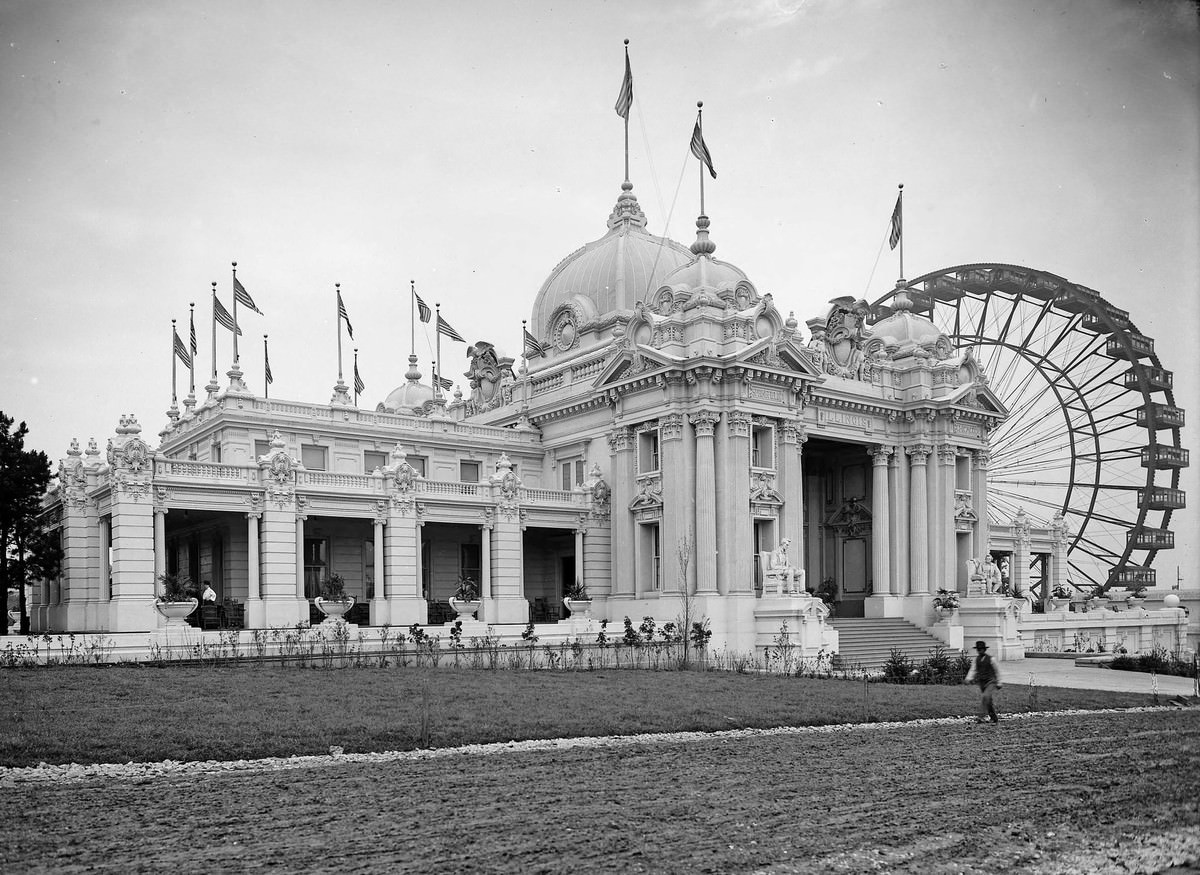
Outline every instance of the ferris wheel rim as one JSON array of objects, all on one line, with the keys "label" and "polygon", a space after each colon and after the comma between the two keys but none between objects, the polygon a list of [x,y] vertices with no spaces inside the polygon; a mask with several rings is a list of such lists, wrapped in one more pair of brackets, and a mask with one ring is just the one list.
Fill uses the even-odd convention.
[{"label": "ferris wheel rim", "polygon": [[[1155,394],[1171,407],[1175,405],[1173,386],[1153,388],[1144,371],[1148,366],[1162,371],[1161,361],[1153,347],[1134,356],[1129,335],[1143,336],[1127,312],[1114,307],[1098,292],[1053,272],[1005,262],[977,262],[944,267],[898,283],[895,287],[875,300],[872,309],[885,305],[901,292],[912,292],[928,298],[927,310],[931,317],[937,308],[954,307],[954,330],[946,333],[973,346],[993,345],[1019,356],[1042,375],[1062,407],[1071,449],[1071,471],[1061,513],[1072,511],[1070,498],[1075,488],[1076,431],[1089,435],[1094,453],[1091,482],[1078,487],[1092,489],[1084,524],[1073,536],[1072,551],[1084,542],[1096,550],[1084,549],[1096,562],[1107,561],[1099,554],[1114,557],[1113,568],[1121,568],[1132,562],[1134,550],[1147,550],[1139,565],[1149,568],[1160,548],[1136,547],[1134,534],[1148,530],[1167,529],[1174,511],[1172,507],[1152,508],[1151,493],[1158,485],[1155,477],[1166,477],[1172,490],[1177,490],[1180,476],[1179,466],[1165,470],[1146,464],[1144,491],[1132,521],[1109,521],[1126,530],[1126,543],[1118,550],[1106,549],[1084,536],[1088,523],[1095,517],[1097,500],[1102,490],[1138,488],[1102,483],[1101,472],[1106,452],[1099,442],[1102,434],[1090,405],[1073,383],[1072,388],[1086,413],[1089,429],[1078,429],[1071,420],[1055,383],[1030,355],[1038,356],[1070,381],[1067,371],[1052,360],[1023,345],[999,343],[985,335],[988,305],[993,296],[1008,302],[1013,311],[1022,300],[1042,305],[1036,325],[1051,312],[1067,319],[1060,341],[1071,331],[1094,335],[1097,344],[1104,338],[1120,337],[1126,356],[1107,356],[1138,374],[1135,386],[1125,382],[1120,388],[1132,397],[1140,396],[1140,402],[1107,418],[1115,418],[1156,403]],[[1164,425],[1151,421],[1143,424],[1139,418],[1137,426],[1144,427],[1149,451],[1153,454],[1158,446],[1181,447],[1181,425]],[[1002,287],[992,271],[1005,271],[1018,280],[1050,283],[1055,292],[1048,297]],[[981,317],[973,335],[960,332],[964,299],[983,300]],[[944,277],[962,293],[949,300],[926,294],[920,288],[924,283]],[[989,271],[982,289],[961,288],[964,271]],[[1072,300],[1082,305],[1082,310],[1056,306],[1062,293],[1074,293]],[[1085,311],[1102,324],[1101,328],[1083,326]],[[1147,526],[1150,512],[1162,513],[1159,526]],[[1005,338],[1015,312],[1010,312],[1003,328]],[[1120,312],[1120,324],[1112,319],[1112,311]],[[1100,354],[1098,349],[1085,352],[1089,356]],[[1096,378],[1095,374],[1083,382],[1085,386]],[[1072,368],[1084,354],[1080,353],[1072,363]]]}]

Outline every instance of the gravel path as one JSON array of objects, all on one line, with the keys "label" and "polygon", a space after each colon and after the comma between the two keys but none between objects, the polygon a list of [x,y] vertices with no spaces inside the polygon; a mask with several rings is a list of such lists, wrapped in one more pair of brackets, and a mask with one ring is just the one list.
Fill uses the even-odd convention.
[{"label": "gravel path", "polygon": [[1200,861],[1200,711],[1035,714],[985,727],[950,719],[894,724],[539,742],[396,754],[313,757],[235,764],[159,764],[81,769],[69,767],[0,771],[0,813],[7,825],[0,847],[0,867],[9,872],[158,872],[184,867],[191,872],[286,870],[357,872],[901,872],[1152,872]]}]

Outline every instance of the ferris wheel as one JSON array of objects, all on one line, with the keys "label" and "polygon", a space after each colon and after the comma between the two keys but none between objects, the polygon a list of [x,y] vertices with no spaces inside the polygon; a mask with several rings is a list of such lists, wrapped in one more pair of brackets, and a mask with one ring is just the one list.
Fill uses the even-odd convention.
[{"label": "ferris wheel", "polygon": [[1185,493],[1178,488],[1180,469],[1188,465],[1188,452],[1179,443],[1185,412],[1174,405],[1171,371],[1162,368],[1151,338],[1139,332],[1127,312],[1111,305],[1094,291],[1047,272],[1007,264],[970,264],[935,271],[900,285],[872,305],[875,320],[892,313],[890,302],[900,292],[908,293],[914,312],[928,317],[961,348],[970,348],[1010,415],[992,434],[988,478],[990,523],[1010,522],[1019,508],[1041,526],[1061,512],[1068,527],[1068,579],[1077,586],[1153,586],[1156,580],[1152,563],[1158,551],[1175,546],[1169,524],[1173,510],[1185,507]]}]

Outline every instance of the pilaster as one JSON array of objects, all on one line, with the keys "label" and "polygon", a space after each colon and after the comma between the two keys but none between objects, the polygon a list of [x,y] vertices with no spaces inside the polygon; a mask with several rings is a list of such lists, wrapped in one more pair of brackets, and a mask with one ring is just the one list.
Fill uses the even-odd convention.
[{"label": "pilaster", "polygon": [[750,415],[735,409],[726,414],[727,428],[725,467],[722,478],[727,487],[727,500],[722,501],[720,512],[728,517],[726,529],[730,536],[722,554],[727,560],[725,567],[727,574],[723,594],[750,594],[754,592],[753,538],[752,521],[750,513],[750,479],[749,475],[751,422]]},{"label": "pilaster", "polygon": [[134,417],[123,417],[115,438],[111,440],[108,449],[111,488],[112,594],[109,609],[109,630],[114,632],[150,630],[156,628],[158,615],[154,608],[155,596],[155,554],[154,517],[151,494],[151,459],[148,447],[138,436],[141,430]]},{"label": "pilaster", "polygon": [[908,449],[911,467],[909,480],[911,489],[909,506],[910,558],[909,592],[917,596],[929,593],[929,577],[930,533],[928,523],[928,478],[927,461],[932,449],[927,445],[916,445]]},{"label": "pilaster", "polygon": [[[805,569],[804,524],[804,485],[802,452],[807,436],[797,422],[783,421],[779,427],[780,438],[778,467],[783,505],[781,509],[782,536],[778,539],[789,538],[793,546],[791,561],[795,567]],[[806,587],[815,591],[821,581],[808,577]]]},{"label": "pilaster", "polygon": [[[940,547],[941,551],[938,557],[941,573],[937,578],[946,582],[942,585],[949,590],[958,590],[960,573],[957,557],[957,544],[955,522],[955,479],[958,450],[954,445],[946,444],[938,447],[939,485],[940,489],[939,504],[939,515],[935,518],[941,533]],[[965,576],[965,567],[961,573]],[[962,591],[967,591],[964,584]]]},{"label": "pilaster", "polygon": [[633,597],[635,590],[635,520],[629,506],[633,500],[636,480],[635,461],[635,436],[630,428],[623,426],[614,429],[609,435],[611,469],[612,473],[611,519],[612,562],[612,595]]},{"label": "pilaster", "polygon": [[985,450],[977,450],[972,453],[972,502],[976,520],[973,536],[972,556],[982,556],[989,548],[988,538],[989,536],[987,482],[988,469],[991,461],[990,453]]},{"label": "pilaster", "polygon": [[[688,586],[688,581],[681,581],[678,554],[686,539],[695,542],[691,524],[693,515],[693,500],[695,493],[695,472],[693,464],[689,464],[690,426],[684,416],[678,413],[669,413],[660,418],[663,511],[661,534],[662,577],[660,595],[674,600],[683,586]],[[690,577],[694,572],[694,561],[690,561],[688,571]]]},{"label": "pilaster", "polygon": [[693,564],[695,568],[696,592],[717,594],[717,520],[715,484],[716,478],[714,432],[721,415],[712,411],[702,410],[690,417],[696,439],[694,484],[695,506],[695,535],[693,543]]},{"label": "pilaster", "polygon": [[884,595],[893,595],[890,573],[891,557],[889,512],[890,504],[888,473],[889,459],[894,449],[889,446],[877,445],[871,451],[873,462],[872,501],[872,554],[873,594]]},{"label": "pilaster", "polygon": [[897,447],[890,460],[889,474],[890,492],[889,514],[890,528],[890,540],[892,551],[892,592],[899,596],[906,596],[909,592],[909,541],[910,537],[908,508],[910,484],[908,460],[902,448]]}]

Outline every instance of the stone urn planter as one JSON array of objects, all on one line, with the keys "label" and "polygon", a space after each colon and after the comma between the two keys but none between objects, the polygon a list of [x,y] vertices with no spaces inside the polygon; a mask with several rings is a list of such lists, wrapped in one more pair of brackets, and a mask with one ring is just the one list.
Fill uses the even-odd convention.
[{"label": "stone urn planter", "polygon": [[958,609],[954,607],[946,607],[940,606],[934,608],[938,621],[951,621],[957,613]]},{"label": "stone urn planter", "polygon": [[1051,613],[1068,613],[1072,599],[1069,597],[1064,598],[1050,597],[1050,605]]},{"label": "stone urn planter", "polygon": [[578,616],[584,618],[590,618],[590,612],[592,604],[592,599],[585,599],[566,597],[563,600],[564,606],[571,616]]},{"label": "stone urn planter", "polygon": [[452,596],[449,600],[450,605],[460,619],[475,619],[477,611],[481,608],[481,600],[477,598],[475,599],[459,599]]},{"label": "stone urn planter", "polygon": [[314,603],[318,609],[326,618],[325,623],[342,619],[352,609],[357,599],[353,596],[348,596],[343,599],[327,599],[319,596],[314,599]]},{"label": "stone urn planter", "polygon": [[193,597],[182,601],[164,601],[160,599],[155,601],[155,608],[167,621],[167,626],[185,626],[187,617],[196,610],[199,600]]}]

